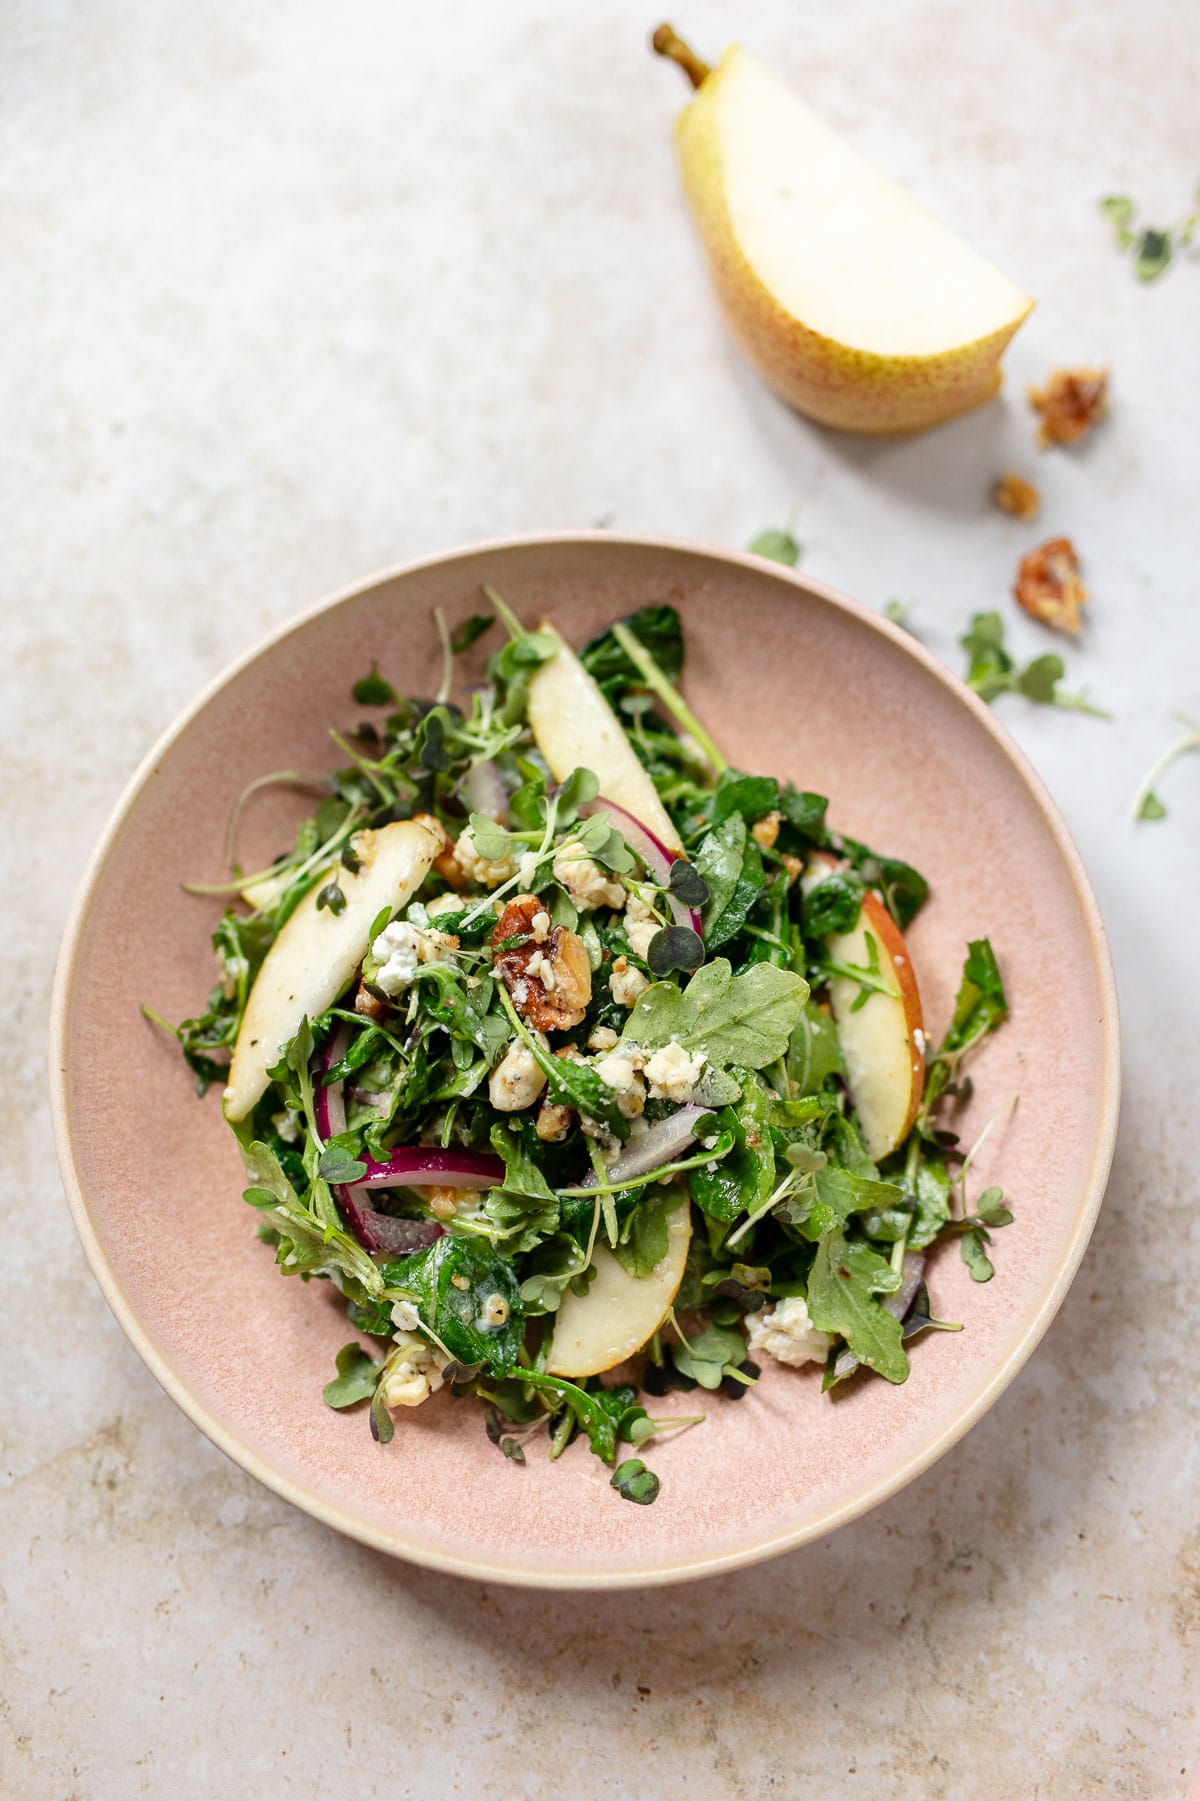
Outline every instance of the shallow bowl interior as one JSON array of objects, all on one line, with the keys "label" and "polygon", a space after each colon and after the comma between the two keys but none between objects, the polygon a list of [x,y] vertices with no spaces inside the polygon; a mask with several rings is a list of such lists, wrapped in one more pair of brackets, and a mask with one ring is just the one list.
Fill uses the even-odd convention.
[{"label": "shallow bowl interior", "polygon": [[[210,1437],[263,1482],[332,1525],[390,1552],[463,1573],[544,1586],[669,1581],[730,1567],[814,1538],[886,1497],[953,1443],[1010,1380],[1050,1322],[1085,1246],[1108,1169],[1117,1105],[1116,1014],[1109,961],[1094,901],[1075,853],[1042,787],[988,712],[910,638],[820,586],[753,560],[690,545],[598,535],[484,545],[397,572],[312,611],[233,668],[186,713],[138,773],[97,851],[68,932],[56,987],[51,1079],[66,1186],[87,1254],[115,1313],[158,1379]],[[629,1507],[608,1488],[608,1472],[578,1444],[553,1466],[534,1453],[523,1468],[501,1459],[485,1437],[479,1410],[442,1395],[402,1418],[392,1446],[376,1447],[361,1416],[330,1413],[320,1395],[348,1327],[326,1287],[281,1279],[240,1198],[241,1166],[214,1093],[200,1103],[173,1047],[138,1012],[144,999],[172,1019],[194,1011],[214,979],[208,937],[220,905],[182,893],[183,879],[219,878],[229,799],[263,771],[331,767],[327,725],[356,722],[350,686],[374,658],[401,690],[433,692],[440,667],[430,608],[440,604],[452,624],[479,608],[481,582],[493,584],[529,623],[549,614],[573,642],[634,607],[668,598],[683,610],[687,696],[733,763],[827,793],[832,823],[921,867],[934,893],[909,935],[932,1038],[946,1025],[967,938],[990,934],[1009,986],[1011,1019],[978,1059],[965,1136],[1000,1114],[978,1170],[1001,1181],[1017,1216],[996,1245],[997,1279],[976,1286],[953,1251],[937,1258],[929,1280],[938,1314],[965,1322],[963,1333],[925,1335],[903,1388],[866,1378],[822,1398],[819,1371],[772,1368],[744,1401],[707,1401],[707,1422],[653,1453],[663,1492],[654,1507]],[[286,845],[301,802],[273,789],[247,809],[241,848],[249,865]],[[691,1412],[691,1396],[662,1404]]]}]

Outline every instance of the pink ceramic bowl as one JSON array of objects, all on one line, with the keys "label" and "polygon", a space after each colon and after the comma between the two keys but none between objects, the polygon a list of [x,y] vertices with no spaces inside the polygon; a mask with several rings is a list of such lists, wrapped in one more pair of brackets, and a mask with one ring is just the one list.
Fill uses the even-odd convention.
[{"label": "pink ceramic bowl", "polygon": [[[891,1495],[954,1444],[1015,1376],[1056,1313],[1091,1233],[1109,1166],[1118,1109],[1118,1028],[1112,973],[1100,918],[1080,860],[1040,782],[987,709],[910,637],[823,586],[756,559],[687,543],[586,534],[492,543],[410,566],[322,604],[240,660],[189,708],[139,769],[96,850],[65,937],[53,1005],[51,1073],[54,1116],[67,1194],[86,1253],[116,1317],[162,1386],[217,1445],[284,1498],[374,1547],[439,1568],[512,1583],[583,1588],[672,1581],[729,1569],[815,1539]],[[829,794],[831,821],[919,866],[934,891],[909,936],[932,1038],[946,1026],[967,938],[990,934],[1007,981],[1012,1017],[977,1058],[966,1135],[1001,1112],[978,1171],[1001,1181],[1017,1218],[996,1240],[996,1280],[975,1286],[952,1248],[935,1262],[929,1281],[938,1314],[965,1322],[962,1333],[925,1335],[903,1388],[869,1377],[822,1398],[819,1371],[772,1368],[744,1401],[709,1400],[707,1422],[654,1452],[663,1492],[654,1507],[629,1507],[608,1487],[608,1471],[581,1445],[553,1466],[534,1451],[523,1469],[498,1457],[476,1408],[442,1395],[402,1418],[390,1447],[375,1446],[361,1416],[331,1413],[320,1394],[349,1328],[325,1286],[280,1278],[243,1202],[240,1162],[214,1092],[201,1104],[174,1047],[139,1014],[144,999],[173,1019],[193,1011],[214,980],[208,937],[220,905],[182,893],[181,880],[219,875],[229,800],[252,778],[271,769],[330,767],[329,722],[354,723],[349,687],[374,657],[397,685],[419,694],[436,688],[440,661],[429,609],[440,604],[452,623],[478,608],[480,583],[491,583],[530,623],[547,613],[575,643],[634,606],[671,598],[686,620],[686,694],[732,761]],[[251,866],[277,853],[303,804],[275,789],[248,808],[243,848]]]}]

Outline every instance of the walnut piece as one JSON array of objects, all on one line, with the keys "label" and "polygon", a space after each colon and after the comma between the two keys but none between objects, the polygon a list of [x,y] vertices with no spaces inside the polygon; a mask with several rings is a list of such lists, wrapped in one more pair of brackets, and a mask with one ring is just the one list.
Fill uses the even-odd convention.
[{"label": "walnut piece", "polygon": [[1030,388],[1028,394],[1030,404],[1040,416],[1038,442],[1041,447],[1070,444],[1081,438],[1107,413],[1107,371],[1091,368],[1053,371],[1042,389]]},{"label": "walnut piece", "polygon": [[1074,633],[1079,630],[1081,609],[1088,599],[1087,591],[1081,579],[1079,561],[1072,542],[1066,538],[1056,538],[1047,541],[1026,555],[1020,562],[1014,586],[1014,595],[1022,608],[1046,626]]},{"label": "walnut piece", "polygon": [[995,485],[993,496],[996,504],[1003,510],[1022,520],[1029,520],[1035,517],[1040,509],[1041,497],[1038,489],[1016,473],[1006,472]]},{"label": "walnut piece", "polygon": [[494,950],[493,967],[508,989],[519,1014],[536,1028],[546,1032],[568,1030],[582,1022],[591,999],[592,977],[586,948],[578,935],[564,926],[555,926],[539,941],[534,937],[533,920],[545,910],[537,895],[517,895],[503,908],[492,935],[493,947],[505,945],[504,949]]}]

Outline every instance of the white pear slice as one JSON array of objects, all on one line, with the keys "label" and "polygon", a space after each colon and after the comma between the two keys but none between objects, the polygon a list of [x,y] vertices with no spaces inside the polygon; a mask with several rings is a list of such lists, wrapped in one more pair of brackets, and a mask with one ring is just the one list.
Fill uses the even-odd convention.
[{"label": "white pear slice", "polygon": [[789,402],[827,424],[870,433],[920,429],[987,399],[999,387],[999,356],[1033,304],[1023,292],[859,154],[758,61],[735,45],[708,74],[676,127],[683,178],[727,320],[746,354]]},{"label": "white pear slice", "polygon": [[637,758],[620,723],[600,689],[552,625],[544,623],[538,629],[554,637],[559,647],[555,656],[540,666],[531,679],[528,698],[528,720],[533,736],[555,779],[563,782],[577,766],[590,769],[599,779],[600,793],[633,816],[673,854],[683,851],[678,835],[644,767]]},{"label": "white pear slice", "polygon": [[347,904],[339,915],[315,905],[322,881],[318,881],[286,921],[265,959],[249,996],[232,1059],[223,1103],[227,1119],[236,1123],[248,1114],[268,1086],[267,1070],[277,1062],[281,1048],[294,1036],[304,1018],[320,1016],[346,990],[368,950],[371,924],[383,908],[399,909],[414,895],[443,846],[427,827],[414,821],[402,821],[357,833],[351,841],[362,865],[355,874],[339,867],[338,880]]},{"label": "white pear slice", "polygon": [[921,1004],[916,978],[904,939],[881,900],[868,891],[853,929],[845,934],[830,934],[825,941],[832,960],[864,969],[872,966],[868,936],[875,940],[878,977],[889,985],[889,993],[870,992],[865,1002],[854,1010],[862,992],[859,982],[846,976],[831,981],[830,996],[847,1082],[867,1152],[877,1162],[904,1142],[920,1108],[925,1064]]},{"label": "white pear slice", "polygon": [[662,1260],[643,1279],[630,1275],[606,1247],[597,1245],[592,1256],[596,1275],[583,1297],[566,1290],[556,1316],[553,1341],[547,1367],[548,1373],[576,1379],[596,1374],[618,1365],[639,1351],[663,1322],[682,1280],[691,1236],[690,1206],[684,1196],[668,1217],[668,1248]]}]

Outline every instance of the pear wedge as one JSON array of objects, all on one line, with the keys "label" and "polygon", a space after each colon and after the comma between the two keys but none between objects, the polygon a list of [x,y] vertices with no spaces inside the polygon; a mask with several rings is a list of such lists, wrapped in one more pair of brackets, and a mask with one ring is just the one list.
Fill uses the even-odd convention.
[{"label": "pear wedge", "polygon": [[596,1274],[585,1295],[579,1296],[567,1288],[555,1318],[554,1335],[546,1371],[576,1380],[612,1368],[634,1355],[663,1323],[682,1280],[691,1236],[690,1205],[683,1195],[668,1217],[668,1247],[661,1261],[642,1279],[629,1274],[605,1246],[595,1246],[592,1259]]},{"label": "pear wedge", "polygon": [[683,181],[727,323],[745,356],[787,401],[817,421],[849,431],[877,434],[914,431],[939,423],[989,399],[1000,386],[999,358],[1034,302],[857,152],[745,50],[735,45],[709,70],[666,25],[653,35],[654,48],[681,65],[698,91],[677,122],[676,140]]},{"label": "pear wedge", "polygon": [[268,1072],[304,1020],[324,1013],[348,987],[367,952],[372,922],[385,907],[394,910],[406,904],[417,890],[442,847],[437,835],[416,821],[398,821],[376,830],[362,830],[351,841],[361,863],[356,873],[338,868],[338,882],[347,903],[338,915],[316,903],[323,882],[319,879],[290,914],[267,954],[249,996],[231,1061],[224,1101],[225,1117],[235,1124],[248,1114],[268,1087]]},{"label": "pear wedge", "polygon": [[528,721],[535,741],[557,782],[565,780],[577,766],[589,769],[598,777],[601,794],[638,820],[670,852],[681,854],[680,838],[647,773],[632,748],[622,726],[595,681],[552,625],[544,622],[537,629],[557,640],[557,653],[537,669],[530,682],[528,697]]},{"label": "pear wedge", "polygon": [[862,969],[874,967],[887,992],[869,991],[864,1001],[861,985],[848,976],[830,982],[830,996],[847,1083],[868,1154],[875,1163],[899,1147],[907,1137],[920,1109],[924,1083],[925,1062],[922,1012],[917,980],[904,938],[881,900],[868,890],[853,928],[845,934],[831,934],[825,940],[832,961]]}]

